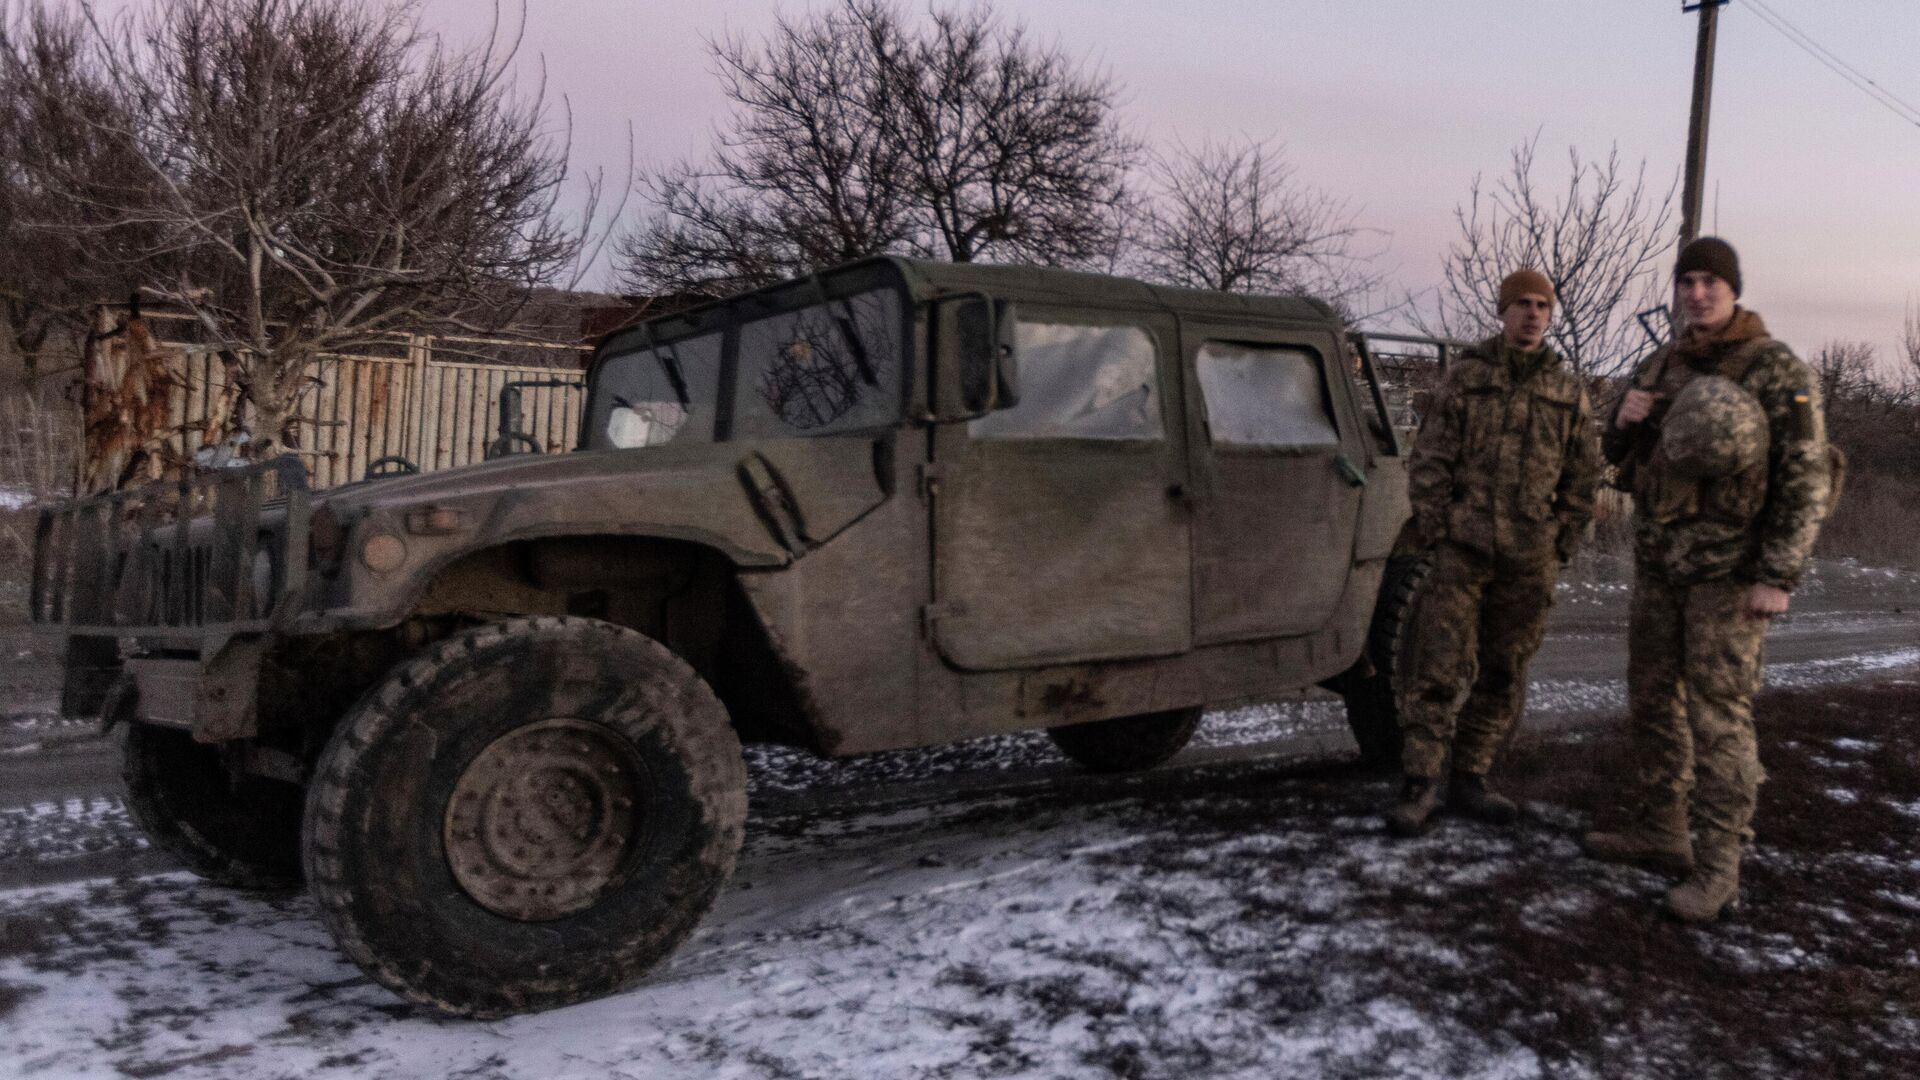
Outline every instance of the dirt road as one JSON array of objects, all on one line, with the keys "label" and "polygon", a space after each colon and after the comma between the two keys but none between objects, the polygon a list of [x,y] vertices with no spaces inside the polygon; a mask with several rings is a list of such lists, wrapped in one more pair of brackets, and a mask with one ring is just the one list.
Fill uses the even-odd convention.
[{"label": "dirt road", "polygon": [[[161,866],[127,822],[121,799],[117,748],[86,725],[57,718],[57,670],[33,636],[17,629],[0,633],[0,680],[9,702],[0,713],[0,887],[81,879],[122,870]],[[775,747],[749,751],[755,813],[775,816],[803,812],[817,805],[914,805],[954,796],[1010,795],[1107,784],[1062,761],[1043,736],[1028,734],[832,763]],[[1920,673],[1920,576],[1827,563],[1798,598],[1799,608],[1769,636],[1769,686],[1784,688],[1833,685]],[[1535,733],[1592,726],[1624,712],[1626,584],[1584,582],[1563,585],[1548,638],[1532,669],[1528,729]],[[1339,704],[1323,695],[1285,703],[1226,711],[1209,716],[1194,744],[1162,772],[1278,761],[1340,760],[1354,751]],[[1179,783],[1159,775],[1141,784]]]}]

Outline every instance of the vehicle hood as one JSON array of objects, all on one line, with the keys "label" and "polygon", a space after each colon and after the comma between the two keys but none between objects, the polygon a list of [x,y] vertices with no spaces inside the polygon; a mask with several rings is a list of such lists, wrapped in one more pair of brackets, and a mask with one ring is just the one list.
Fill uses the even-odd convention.
[{"label": "vehicle hood", "polygon": [[545,535],[611,534],[660,536],[709,544],[742,565],[780,565],[823,543],[880,503],[891,488],[891,436],[805,439],[510,456],[455,469],[366,481],[315,494],[315,512],[325,508],[350,527],[408,530],[408,515],[429,509],[456,510],[471,547]]}]

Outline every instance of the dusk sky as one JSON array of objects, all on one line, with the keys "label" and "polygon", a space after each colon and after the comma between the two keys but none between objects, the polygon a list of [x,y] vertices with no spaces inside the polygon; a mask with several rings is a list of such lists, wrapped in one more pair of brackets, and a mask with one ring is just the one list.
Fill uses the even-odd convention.
[{"label": "dusk sky", "polygon": [[[1664,191],[1683,159],[1696,22],[1676,0],[1188,0],[1025,0],[996,8],[1109,73],[1123,88],[1123,117],[1152,146],[1244,135],[1281,142],[1302,179],[1353,199],[1362,223],[1385,232],[1380,267],[1407,289],[1431,287],[1456,226],[1451,216],[1476,172],[1499,173],[1513,145],[1539,130],[1542,181],[1563,180],[1566,148],[1601,157],[1613,142]],[[1870,99],[1763,22],[1745,0],[1722,8],[1704,224],[1734,242],[1742,255],[1747,302],[1804,356],[1834,337],[1865,340],[1892,354],[1907,302],[1920,297],[1920,127]],[[624,174],[628,123],[642,169],[702,152],[726,112],[704,43],[726,29],[757,35],[777,11],[800,12],[814,5],[791,1],[530,0],[522,61],[530,83],[544,59],[549,97],[572,103],[575,165]],[[1770,8],[1894,95],[1920,105],[1920,0],[1766,0]],[[424,19],[457,43],[483,36],[493,6],[485,0],[426,0]]]}]

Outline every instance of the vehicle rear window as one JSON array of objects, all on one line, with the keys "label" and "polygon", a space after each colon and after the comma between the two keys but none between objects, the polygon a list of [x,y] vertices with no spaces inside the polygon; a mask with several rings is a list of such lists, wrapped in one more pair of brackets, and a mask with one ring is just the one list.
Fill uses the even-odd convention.
[{"label": "vehicle rear window", "polygon": [[1212,443],[1221,446],[1244,446],[1308,450],[1337,446],[1339,440],[1332,416],[1319,354],[1299,347],[1205,342],[1195,359]]},{"label": "vehicle rear window", "polygon": [[1129,326],[1099,326],[1020,321],[1015,328],[1018,403],[970,422],[971,436],[988,439],[1052,438],[1109,439],[1161,439],[1163,431],[1154,339],[1142,328]]}]

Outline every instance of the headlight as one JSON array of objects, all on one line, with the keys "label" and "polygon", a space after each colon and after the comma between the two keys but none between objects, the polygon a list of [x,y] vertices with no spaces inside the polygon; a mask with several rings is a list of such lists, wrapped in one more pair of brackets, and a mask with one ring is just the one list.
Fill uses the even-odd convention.
[{"label": "headlight", "polygon": [[368,569],[378,573],[387,573],[398,569],[405,564],[407,553],[406,545],[400,536],[389,532],[374,532],[363,541],[359,556],[361,561]]}]

